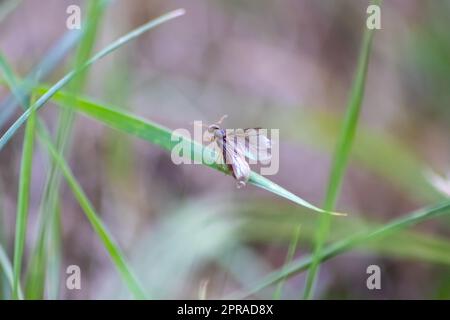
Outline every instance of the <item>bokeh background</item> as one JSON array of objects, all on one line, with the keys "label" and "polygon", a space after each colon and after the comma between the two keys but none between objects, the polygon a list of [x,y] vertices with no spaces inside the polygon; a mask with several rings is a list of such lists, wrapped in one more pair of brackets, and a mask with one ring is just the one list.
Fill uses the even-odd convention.
[{"label": "bokeh background", "polygon": [[[269,179],[320,207],[325,193],[331,160],[357,62],[369,1],[345,0],[215,0],[211,1],[115,0],[108,6],[100,21],[95,46],[95,52],[132,29],[170,10],[185,7],[186,14],[147,33],[98,62],[90,69],[83,94],[171,128],[192,128],[191,121],[214,122],[224,114],[229,114],[224,126],[280,128],[280,171]],[[301,237],[296,257],[312,252],[319,215],[251,185],[237,191],[233,178],[199,165],[173,165],[169,153],[156,146],[110,129],[99,122],[77,115],[66,158],[96,210],[117,240],[146,289],[157,298],[199,298],[199,290],[209,298],[222,298],[233,292],[251,287],[271,271],[282,266],[294,226],[301,224]],[[333,219],[329,241],[333,241],[388,221],[443,198],[427,181],[423,173],[429,168],[441,174],[450,170],[450,33],[448,29],[450,0],[385,0],[382,6],[382,29],[375,34],[361,116],[354,146],[337,208],[350,214],[347,218]],[[405,299],[450,297],[450,220],[442,217],[368,246],[362,246],[322,264],[315,292],[315,298]],[[60,195],[61,263],[53,278],[60,299],[130,298],[129,293],[71,192],[63,182]],[[18,75],[23,77],[42,60],[48,50],[66,33],[67,5],[81,5],[83,22],[86,4],[76,0],[14,1],[2,0],[0,4],[0,50]],[[0,153],[0,239],[11,258],[13,250],[17,195],[23,138],[23,129]],[[35,246],[38,230],[42,192],[50,165],[44,149],[37,144],[34,154],[26,254]],[[306,272],[287,280],[282,298],[295,299],[302,296]],[[369,291],[366,287],[366,268],[373,263],[382,268],[382,290]],[[82,290],[67,290],[65,268],[72,264],[79,265],[82,273]],[[73,67],[73,49],[44,81],[53,84]],[[39,113],[53,133],[61,108],[49,102]],[[275,288],[271,287],[251,296],[255,298],[271,298]],[[17,110],[0,130],[2,134],[21,113]],[[10,93],[3,84],[0,88],[1,101]]]}]

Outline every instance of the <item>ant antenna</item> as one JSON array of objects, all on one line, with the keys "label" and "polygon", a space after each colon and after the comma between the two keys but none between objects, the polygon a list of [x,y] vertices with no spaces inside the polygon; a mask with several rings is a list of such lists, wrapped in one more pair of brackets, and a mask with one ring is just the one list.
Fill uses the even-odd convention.
[{"label": "ant antenna", "polygon": [[216,124],[221,124],[224,119],[228,117],[228,115],[223,115]]},{"label": "ant antenna", "polygon": [[[221,124],[224,119],[228,117],[228,115],[223,115],[215,124],[219,125],[220,124]],[[202,123],[201,122],[201,126],[205,128],[209,128],[209,126]],[[191,125],[195,125],[197,123],[193,122],[188,123]]]}]

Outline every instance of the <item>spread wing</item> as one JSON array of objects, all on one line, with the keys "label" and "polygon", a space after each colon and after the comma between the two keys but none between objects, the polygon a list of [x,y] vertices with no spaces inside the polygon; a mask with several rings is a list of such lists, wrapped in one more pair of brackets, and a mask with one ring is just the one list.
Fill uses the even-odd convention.
[{"label": "spread wing", "polygon": [[234,149],[238,150],[244,154],[248,158],[257,161],[265,161],[270,159],[271,155],[270,151],[272,146],[272,144],[265,134],[265,130],[258,128],[249,128],[245,129],[227,130],[227,141],[230,146]]}]

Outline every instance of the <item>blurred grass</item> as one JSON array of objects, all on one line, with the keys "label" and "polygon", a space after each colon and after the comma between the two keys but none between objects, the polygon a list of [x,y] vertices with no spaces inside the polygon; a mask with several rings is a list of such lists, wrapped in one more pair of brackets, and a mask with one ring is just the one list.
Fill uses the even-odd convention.
[{"label": "blurred grass", "polygon": [[413,94],[409,97],[411,108],[421,111],[420,115],[445,125],[450,118],[450,110],[448,106],[450,95],[448,88],[450,81],[450,64],[448,63],[450,55],[450,36],[448,32],[448,13],[450,9],[449,1],[437,2],[430,1],[425,4],[423,10],[428,23],[425,29],[421,24],[414,26],[414,30],[411,34],[409,46],[414,48],[414,51],[405,46],[400,54],[406,56],[406,73],[403,80]]},{"label": "blurred grass", "polygon": [[[137,266],[137,271],[143,284],[147,287],[151,287],[154,299],[186,299],[186,294],[190,294],[196,299],[198,295],[196,290],[200,285],[198,278],[205,265],[213,263],[229,251],[234,251],[237,245],[237,232],[241,222],[227,215],[232,206],[229,202],[218,199],[195,198],[169,205],[162,213],[161,219],[153,224],[149,231],[138,237],[134,243],[131,256],[133,264]],[[114,289],[110,289],[105,294],[109,299]],[[212,298],[209,294],[207,289],[208,298]]]},{"label": "blurred grass", "polygon": [[[122,276],[124,281],[137,299],[145,298],[146,295],[140,285],[127,263],[121,251],[112,236],[97,215],[95,211],[71,172],[63,157],[57,151],[56,147],[52,144],[50,136],[42,122],[38,122],[38,137],[40,141],[48,150],[54,161],[62,172],[80,205],[90,222],[93,228],[105,247],[119,272]],[[0,66],[6,78],[11,80],[15,77],[3,58]],[[26,298],[36,298],[40,297],[40,291],[30,291]],[[45,259],[45,252],[37,252],[36,259]],[[11,91],[16,92],[13,80],[7,83],[12,86]],[[44,246],[38,246],[38,250],[45,250]],[[53,226],[55,229],[59,223],[59,219]],[[44,284],[44,279],[39,279],[39,283]],[[39,265],[45,263],[42,261],[37,261]],[[36,272],[32,268],[30,272]],[[59,245],[54,243],[51,245]],[[27,107],[23,106],[24,110]],[[42,273],[40,276],[43,277]]]},{"label": "blurred grass", "polygon": [[147,295],[128,264],[118,245],[111,234],[98,216],[89,200],[76,180],[64,159],[57,151],[48,139],[41,139],[41,141],[49,151],[53,159],[57,164],[64,176],[68,185],[71,189],[75,197],[91,224],[95,232],[103,243],[103,245],[108,252],[117,269],[130,290],[136,298],[141,299],[147,298]]},{"label": "blurred grass", "polygon": [[178,9],[163,15],[139,27],[113,42],[109,45],[100,51],[83,64],[79,69],[73,70],[67,74],[51,87],[41,96],[37,100],[34,104],[27,109],[0,138],[0,149],[1,151],[4,147],[17,131],[21,127],[31,114],[31,112],[42,108],[49,99],[57,92],[71,81],[75,77],[96,62],[102,58],[113,52],[128,42],[133,40],[149,30],[165,22],[178,17],[185,13],[183,9]]},{"label": "blurred grass", "polygon": [[34,134],[35,128],[36,116],[33,112],[27,122],[24,139],[19,182],[19,187],[17,203],[16,225],[14,253],[14,283],[12,296],[14,300],[19,298],[20,279],[22,267],[23,255],[26,239],[26,234],[28,217],[30,190],[31,177],[33,158]]},{"label": "blurred grass", "polygon": [[[289,241],[289,237],[296,229],[295,225],[302,223],[302,231],[300,235],[300,241],[304,246],[308,246],[314,242],[315,226],[315,220],[307,215],[299,217],[298,213],[291,208],[280,205],[275,206],[269,202],[261,200],[258,204],[237,204],[235,219],[244,219],[241,235],[242,241],[257,245],[263,243],[270,237],[272,243],[283,245]],[[450,249],[450,241],[444,237],[411,230],[403,230],[394,234],[363,244],[359,248],[385,256],[401,258],[445,265],[450,265],[450,257],[448,253]],[[336,241],[359,232],[368,232],[382,226],[382,222],[353,217],[349,219],[340,219],[335,221],[329,236],[329,241]],[[281,212],[276,213],[276,209]]]},{"label": "blurred grass", "polygon": [[[59,154],[56,149],[51,149],[53,146],[49,137],[47,137],[41,140],[50,150],[54,159],[61,168],[70,186],[81,206],[84,210],[94,229],[99,236],[111,256],[113,261],[126,282],[136,297],[141,298],[146,297],[139,285],[126,263],[119,249],[101,222],[96,216],[95,212],[79,186],[61,157],[58,158]],[[184,10],[177,10],[160,17],[138,28],[114,42],[96,55],[87,62],[83,63],[63,78],[48,91],[41,96],[36,103],[27,108],[21,118],[8,131],[11,133],[3,136],[5,144],[9,139],[25,120],[39,108],[56,92],[76,76],[80,75],[84,71],[92,64],[99,59],[120,47],[124,44],[137,37],[146,31],[164,22],[183,14]],[[42,297],[45,278],[41,266],[45,266],[46,249],[43,243],[45,243],[45,237],[41,236],[42,240],[41,245],[38,244],[35,256],[31,264],[31,287],[27,296],[36,298]],[[25,93],[17,91],[19,87],[13,83],[13,77],[11,69],[7,65],[5,60],[1,59],[2,64],[0,65],[5,79],[8,80],[12,91],[16,93],[16,97],[23,107],[28,105],[24,103]],[[90,43],[93,38],[89,38],[82,50],[81,58],[88,54],[88,50],[92,43]],[[59,219],[57,216],[54,221],[51,221],[52,230],[55,230]],[[52,241],[54,240],[57,233],[54,233]],[[45,134],[42,129],[39,135]],[[40,235],[45,234],[40,231]],[[81,85],[79,81],[77,85]]]},{"label": "blurred grass", "polygon": [[[410,147],[387,132],[376,131],[364,126],[360,126],[353,147],[351,151],[352,159],[357,165],[381,177],[395,188],[413,199],[426,202],[440,201],[442,198],[436,190],[431,187],[423,173],[424,167],[424,159],[421,159]],[[287,126],[287,138],[304,143],[318,149],[328,151],[332,149],[332,145],[334,138],[338,133],[338,128],[339,122],[336,114],[310,110],[304,110],[294,117],[296,121],[300,121],[301,133],[295,132],[291,126]]]},{"label": "blurred grass", "polygon": [[[71,49],[79,40],[81,36],[81,31],[75,30],[70,30],[53,45],[46,53],[43,58],[24,79],[17,90],[16,96],[18,95],[22,97],[28,96],[31,90],[37,83],[39,81],[49,75],[57,66]],[[12,116],[17,106],[16,99],[12,93],[4,99],[0,105],[0,129],[2,129],[7,122]]]},{"label": "blurred grass", "polygon": [[[340,190],[353,143],[358,121],[360,111],[363,99],[370,54],[374,31],[365,27],[362,45],[358,60],[354,82],[353,82],[342,128],[333,157],[331,168],[324,204],[324,208],[330,211],[334,210]],[[304,291],[304,299],[311,299],[313,295],[314,286],[318,270],[321,252],[331,225],[331,217],[325,216],[320,219],[317,234],[312,263],[309,270]],[[371,3],[379,6],[381,1],[374,0]]]},{"label": "blurred grass", "polygon": [[[2,245],[0,243],[0,269],[5,276],[9,283],[12,291],[12,290],[14,286],[14,278],[13,269],[10,261]],[[21,289],[19,285],[18,292],[18,297],[19,299],[23,299],[23,294]]]},{"label": "blurred grass", "polygon": [[[105,142],[107,150],[105,155],[108,155],[105,165],[107,166],[107,177],[110,181],[111,185],[123,185],[127,183],[123,178],[126,177],[132,177],[133,173],[134,154],[130,142],[131,138],[116,131],[114,131],[106,137],[107,141]],[[135,71],[130,65],[129,52],[122,51],[113,57],[116,68],[112,69],[109,73],[105,82],[105,89],[104,98],[107,102],[110,101],[119,106],[122,106],[126,111],[131,107],[128,103],[132,84],[129,80]]]},{"label": "blurred grass", "polygon": [[[289,246],[285,262],[284,264],[285,266],[291,263],[293,259],[296,252],[298,243],[299,243],[300,237],[301,228],[301,224],[299,224],[295,229],[294,227],[292,239]],[[283,286],[286,281],[287,277],[285,277],[279,281],[277,285],[276,289],[274,293],[273,298],[277,300],[281,299],[282,295]]]},{"label": "blurred grass", "polygon": [[[60,220],[59,213],[57,206],[60,190],[61,176],[56,163],[52,162],[51,166],[43,192],[41,222],[37,241],[29,268],[32,271],[27,280],[27,296],[33,298],[42,297],[44,293],[44,282],[47,278],[48,296],[51,299],[56,299],[58,295],[59,281],[59,273],[55,274],[49,272],[49,268],[55,271],[59,271],[60,258],[61,254],[57,249],[61,246],[56,244],[61,242],[57,235],[59,234],[57,222]],[[80,70],[84,62],[88,60],[95,42],[98,28],[102,15],[110,1],[93,1],[87,2],[86,18],[84,24],[82,35],[75,57],[75,62],[72,70]],[[74,120],[74,116],[70,109],[60,111],[56,132],[56,146],[58,153],[64,157],[68,148],[67,142],[70,138],[71,133]],[[68,90],[76,94],[81,93],[86,82],[88,67],[74,77],[68,86]],[[55,250],[50,251],[51,248]]]},{"label": "blurred grass", "polygon": [[[359,232],[353,235],[332,243],[321,251],[319,258],[319,262],[323,262],[363,244],[391,235],[422,222],[442,216],[450,213],[450,200],[437,205],[428,207],[414,211],[402,217],[393,220],[381,226],[368,231]],[[271,273],[266,277],[248,290],[243,293],[234,293],[227,297],[235,299],[240,298],[242,299],[278,282],[286,277],[290,277],[308,269],[313,263],[313,256],[309,255],[295,260],[290,264],[281,268]]]},{"label": "blurred grass", "polygon": [[[31,173],[32,167],[34,138],[35,122],[35,115],[34,111],[28,121],[25,134],[23,148],[19,182],[19,187],[17,203],[16,225],[16,229],[14,247],[14,256],[12,296],[13,299],[23,298],[20,281],[22,267],[23,255],[26,240],[27,220],[29,206],[30,188]],[[19,104],[24,108],[29,105],[26,96],[21,94],[19,86],[11,68],[0,52],[0,67],[5,81]]]}]

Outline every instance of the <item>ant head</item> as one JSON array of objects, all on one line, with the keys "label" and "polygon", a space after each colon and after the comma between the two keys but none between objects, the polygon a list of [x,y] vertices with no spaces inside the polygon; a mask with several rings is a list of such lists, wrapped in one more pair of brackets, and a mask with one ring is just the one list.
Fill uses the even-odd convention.
[{"label": "ant head", "polygon": [[215,131],[220,129],[220,125],[222,122],[227,116],[228,115],[224,115],[214,124],[207,126],[203,124],[201,125],[204,127],[206,127],[208,132],[210,133],[214,133]]},{"label": "ant head", "polygon": [[220,129],[219,125],[217,124],[213,124],[209,126],[208,127],[208,132],[210,133],[214,133],[215,131]]},{"label": "ant head", "polygon": [[212,133],[216,130],[219,130],[220,128],[219,124],[220,125],[224,119],[228,117],[227,115],[223,115],[216,123],[209,126],[208,128],[208,132]]}]

